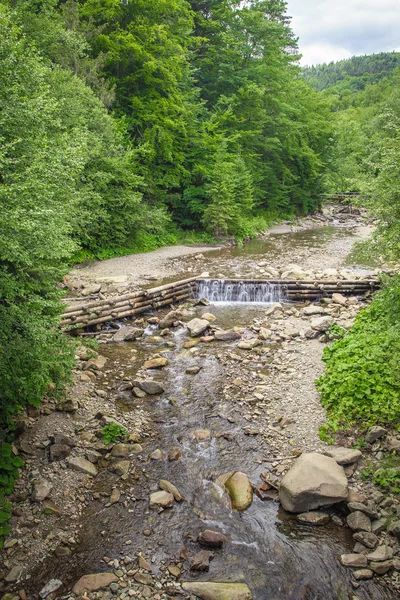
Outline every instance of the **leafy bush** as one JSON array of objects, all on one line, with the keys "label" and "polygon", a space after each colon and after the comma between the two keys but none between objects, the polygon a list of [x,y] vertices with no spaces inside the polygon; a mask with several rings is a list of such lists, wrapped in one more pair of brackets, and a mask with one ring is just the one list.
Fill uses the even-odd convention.
[{"label": "leafy bush", "polygon": [[0,548],[2,547],[4,538],[9,532],[8,521],[11,515],[11,504],[5,501],[4,496],[11,494],[14,488],[14,484],[19,474],[19,468],[23,467],[23,462],[19,456],[14,455],[13,449],[11,445],[7,443],[2,443],[0,446]]},{"label": "leafy bush", "polygon": [[103,437],[103,441],[106,446],[110,443],[113,443],[127,435],[127,430],[123,427],[113,422],[104,427],[101,432]]},{"label": "leafy bush", "polygon": [[359,313],[353,328],[340,339],[325,349],[323,359],[326,363],[326,372],[317,382],[323,406],[328,410],[329,424],[333,430],[347,426],[358,420],[367,426],[376,423],[395,425],[400,424],[400,280],[398,278],[386,283],[385,288],[376,297],[370,306]]}]

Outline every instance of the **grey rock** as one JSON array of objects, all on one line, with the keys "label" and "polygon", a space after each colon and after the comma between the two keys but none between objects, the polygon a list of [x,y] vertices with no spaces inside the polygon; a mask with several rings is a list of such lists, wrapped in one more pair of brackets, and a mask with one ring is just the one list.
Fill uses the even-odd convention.
[{"label": "grey rock", "polygon": [[372,519],[377,519],[378,515],[377,511],[371,508],[360,502],[349,502],[348,504],[348,508],[353,512],[357,511],[361,511],[362,512]]},{"label": "grey rock", "polygon": [[13,567],[12,567],[11,571],[6,575],[5,580],[8,583],[13,583],[18,581],[21,577],[23,573],[24,567],[21,565],[17,565]]},{"label": "grey rock", "polygon": [[362,454],[359,450],[347,448],[340,446],[335,447],[331,447],[323,452],[325,455],[329,456],[335,460],[339,465],[353,464],[361,458]]},{"label": "grey rock", "polygon": [[210,561],[214,558],[214,554],[207,550],[201,550],[194,556],[190,562],[190,571],[205,572],[209,570]]},{"label": "grey rock", "polygon": [[297,520],[303,523],[317,526],[322,525],[328,523],[330,519],[330,515],[324,512],[320,511],[313,511],[309,512],[303,513],[297,515]]},{"label": "grey rock", "polygon": [[368,443],[372,444],[372,443],[386,435],[387,431],[386,429],[380,426],[373,426],[371,427],[370,427],[365,437],[365,441]]},{"label": "grey rock", "polygon": [[82,457],[73,457],[68,460],[68,464],[70,468],[79,472],[95,477],[98,472],[96,468],[93,463]]},{"label": "grey rock", "polygon": [[323,332],[325,332],[328,328],[334,324],[334,320],[332,317],[328,316],[321,316],[323,317],[318,317],[312,320],[311,323],[311,328],[316,331]]},{"label": "grey rock", "polygon": [[41,479],[34,483],[31,498],[34,502],[41,502],[47,498],[51,492],[53,488],[53,484],[45,479]]},{"label": "grey rock", "polygon": [[118,342],[127,341],[131,341],[140,338],[144,334],[144,329],[131,326],[124,326],[119,329],[119,331],[113,335],[113,341]]},{"label": "grey rock", "polygon": [[52,462],[56,461],[63,460],[69,455],[71,451],[71,447],[69,445],[63,444],[55,444],[51,446],[49,451],[50,455],[50,459]]},{"label": "grey rock", "polygon": [[388,436],[386,440],[386,444],[389,451],[394,452],[400,452],[400,440],[399,440],[394,436]]},{"label": "grey rock", "polygon": [[386,528],[386,520],[381,518],[382,519],[376,519],[372,521],[372,532],[376,534],[378,534],[385,530]]},{"label": "grey rock", "polygon": [[400,539],[400,521],[395,521],[391,523],[388,529],[388,531],[394,535],[399,541]]},{"label": "grey rock", "polygon": [[161,394],[165,391],[163,386],[159,383],[149,379],[147,380],[138,382],[138,387],[142,390],[147,394],[152,395],[156,395]]},{"label": "grey rock", "polygon": [[342,467],[337,464],[332,458],[316,453],[302,454],[281,481],[279,496],[282,505],[288,512],[300,513],[324,506],[328,506],[347,499],[348,491],[348,485],[347,478]]},{"label": "grey rock", "polygon": [[195,318],[185,324],[187,325],[186,326],[189,330],[191,338],[192,337],[197,337],[201,335],[210,325],[209,321],[208,321],[204,319]]},{"label": "grey rock", "polygon": [[386,561],[392,558],[393,556],[393,550],[390,546],[382,545],[383,546],[378,546],[373,552],[367,555],[368,560],[374,562],[381,562]]},{"label": "grey rock", "polygon": [[208,582],[184,582],[181,587],[186,591],[196,596],[202,600],[252,600],[253,597],[251,592],[247,585],[242,583],[230,583]]},{"label": "grey rock", "polygon": [[381,575],[386,573],[391,569],[393,568],[393,561],[391,560],[387,560],[383,562],[370,562],[369,567],[374,573]]},{"label": "grey rock", "polygon": [[349,527],[354,531],[360,531],[371,532],[371,521],[367,515],[360,511],[355,511],[348,516],[346,520]]},{"label": "grey rock", "polygon": [[214,334],[215,339],[219,341],[232,341],[237,340],[241,338],[241,336],[239,333],[232,331],[216,331]]},{"label": "grey rock", "polygon": [[150,507],[155,507],[170,508],[174,503],[174,496],[170,492],[162,491],[158,491],[160,492],[155,492],[150,495]]},{"label": "grey rock", "polygon": [[52,579],[40,590],[39,594],[40,598],[44,599],[45,598],[50,594],[58,590],[63,584],[59,579]]},{"label": "grey rock", "polygon": [[378,543],[379,539],[378,538],[375,534],[368,532],[364,532],[360,531],[353,534],[353,539],[358,542],[359,542],[368,548],[372,549],[376,547]]},{"label": "grey rock", "polygon": [[373,576],[373,571],[369,569],[359,569],[361,570],[354,571],[353,574],[354,578],[358,581],[371,579]]},{"label": "grey rock", "polygon": [[368,561],[366,556],[362,554],[344,554],[340,556],[340,560],[343,566],[354,568],[358,568],[358,569],[367,567]]},{"label": "grey rock", "polygon": [[221,533],[216,531],[210,530],[205,530],[200,533],[198,537],[198,541],[201,545],[213,548],[221,548],[228,539]]}]

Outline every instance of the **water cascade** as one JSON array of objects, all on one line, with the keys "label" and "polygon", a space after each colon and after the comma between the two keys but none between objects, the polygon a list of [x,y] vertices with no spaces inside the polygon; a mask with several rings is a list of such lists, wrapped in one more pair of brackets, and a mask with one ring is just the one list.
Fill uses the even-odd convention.
[{"label": "water cascade", "polygon": [[287,296],[285,290],[278,284],[267,282],[247,281],[217,280],[199,280],[197,290],[197,299],[203,298],[211,302],[231,302],[254,303],[264,303],[268,304],[287,300]]}]

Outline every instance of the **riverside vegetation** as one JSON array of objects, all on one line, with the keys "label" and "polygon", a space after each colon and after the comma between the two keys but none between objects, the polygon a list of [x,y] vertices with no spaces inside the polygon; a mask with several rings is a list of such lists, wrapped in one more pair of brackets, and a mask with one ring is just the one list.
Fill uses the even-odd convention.
[{"label": "riverside vegetation", "polygon": [[[321,192],[360,191],[362,202],[379,221],[368,252],[396,261],[400,256],[399,186],[400,182],[400,116],[398,54],[359,58],[300,73],[296,44],[283,0],[252,0],[244,6],[231,0],[168,0],[130,4],[111,0],[106,7],[98,1],[0,1],[1,200],[0,245],[0,539],[5,532],[10,506],[3,498],[10,492],[21,463],[11,445],[16,414],[48,397],[61,397],[71,379],[75,346],[57,330],[61,309],[59,284],[71,261],[89,257],[104,257],[153,248],[179,239],[208,240],[227,235],[242,239],[264,229],[271,219],[306,213],[318,208]],[[373,424],[400,426],[399,319],[400,281],[393,277],[347,333],[325,351],[327,369],[318,384],[329,419],[325,435],[356,425],[363,431]],[[375,480],[390,483],[395,478],[396,462]]]}]

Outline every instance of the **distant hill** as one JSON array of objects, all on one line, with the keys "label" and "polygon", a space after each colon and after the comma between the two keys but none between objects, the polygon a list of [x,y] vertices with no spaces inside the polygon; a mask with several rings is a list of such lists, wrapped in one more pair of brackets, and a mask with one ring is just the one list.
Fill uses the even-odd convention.
[{"label": "distant hill", "polygon": [[363,90],[367,85],[376,83],[382,79],[391,75],[396,68],[400,66],[400,52],[392,52],[390,53],[383,53],[361,56],[355,56],[349,59],[329,63],[311,67],[305,67],[303,70],[303,75],[308,82],[316,89],[320,91],[335,87],[335,91],[339,92],[344,89],[348,90],[359,91]]}]

